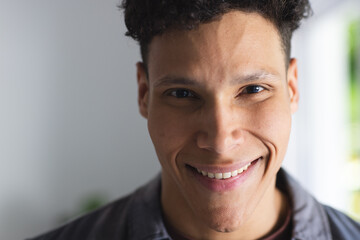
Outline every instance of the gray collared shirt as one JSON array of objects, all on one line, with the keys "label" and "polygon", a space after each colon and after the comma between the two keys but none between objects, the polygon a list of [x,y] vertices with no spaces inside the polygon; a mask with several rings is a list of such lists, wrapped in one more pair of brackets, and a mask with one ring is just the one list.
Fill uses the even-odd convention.
[{"label": "gray collared shirt", "polygon": [[[93,212],[72,221],[59,228],[48,233],[32,239],[33,240],[116,240],[122,239],[137,240],[158,240],[171,239],[166,230],[163,220],[160,202],[161,182],[160,174],[151,181],[131,194],[107,205]],[[292,240],[323,240],[360,239],[360,224],[354,221],[338,211],[323,205],[317,201],[308,193],[290,176],[281,168],[277,176],[277,187],[289,197],[293,215],[292,217],[293,229]]]}]

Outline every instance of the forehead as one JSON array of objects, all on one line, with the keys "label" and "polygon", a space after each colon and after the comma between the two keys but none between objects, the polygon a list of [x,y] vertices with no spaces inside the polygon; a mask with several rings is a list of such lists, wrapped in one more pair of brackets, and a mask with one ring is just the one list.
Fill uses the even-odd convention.
[{"label": "forehead", "polygon": [[264,71],[279,75],[285,73],[285,59],[281,43],[281,39],[274,25],[258,14],[254,13],[246,13],[239,11],[233,11],[223,15],[221,19],[216,21],[199,25],[198,29],[187,31],[173,30],[154,38],[149,46],[148,65],[149,76],[155,80],[164,77],[169,74],[176,75],[198,79],[225,79],[233,77],[233,75],[246,74],[253,72]]}]

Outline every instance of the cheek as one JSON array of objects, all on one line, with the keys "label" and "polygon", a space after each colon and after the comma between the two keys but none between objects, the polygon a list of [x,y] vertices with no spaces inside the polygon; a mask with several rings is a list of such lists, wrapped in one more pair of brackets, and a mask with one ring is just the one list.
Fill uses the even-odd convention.
[{"label": "cheek", "polygon": [[252,120],[253,126],[255,127],[253,130],[263,141],[273,145],[278,152],[278,154],[283,155],[286,150],[289,138],[291,125],[291,114],[289,105],[286,101],[286,99],[274,99],[268,102],[257,109]]},{"label": "cheek", "polygon": [[192,126],[187,118],[173,111],[170,111],[168,108],[157,105],[157,107],[150,110],[148,118],[148,127],[149,133],[155,147],[158,156],[160,160],[165,159],[174,159],[176,154],[189,139],[191,138],[192,132],[191,128]]}]

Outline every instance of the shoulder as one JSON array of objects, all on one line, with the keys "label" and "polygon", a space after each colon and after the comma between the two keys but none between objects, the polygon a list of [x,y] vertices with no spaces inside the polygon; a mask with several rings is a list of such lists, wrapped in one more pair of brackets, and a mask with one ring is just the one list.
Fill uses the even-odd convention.
[{"label": "shoulder", "polygon": [[56,229],[37,237],[28,240],[55,240],[90,239],[122,239],[126,236],[127,224],[126,217],[127,219],[128,206],[133,194],[122,198],[99,209],[78,218]]},{"label": "shoulder", "polygon": [[277,187],[285,193],[288,197],[292,209],[293,239],[314,239],[321,240],[334,239],[338,240],[347,239],[360,239],[360,224],[350,218],[343,213],[328,206],[324,205],[317,201],[314,197],[301,187],[299,183],[282,169],[278,172]]},{"label": "shoulder", "polygon": [[334,239],[359,239],[360,237],[360,223],[355,221],[343,213],[331,207],[325,205],[323,206],[328,218],[332,235]]},{"label": "shoulder", "polygon": [[52,231],[28,240],[77,240],[81,239],[92,240],[136,239],[149,239],[149,236],[157,236],[159,240],[167,236],[162,220],[160,201],[161,177],[159,173],[155,178],[144,185],[131,194],[113,202],[101,208],[74,220]]}]

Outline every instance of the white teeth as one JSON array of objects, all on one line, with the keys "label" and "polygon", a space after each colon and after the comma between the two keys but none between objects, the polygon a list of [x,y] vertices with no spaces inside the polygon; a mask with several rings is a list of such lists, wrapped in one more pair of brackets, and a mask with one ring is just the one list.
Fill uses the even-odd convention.
[{"label": "white teeth", "polygon": [[223,174],[221,173],[215,173],[215,178],[218,179],[222,179],[223,178]]},{"label": "white teeth", "polygon": [[226,179],[231,177],[231,172],[226,172],[228,173],[223,173],[223,178]]},{"label": "white teeth", "polygon": [[214,173],[209,173],[206,175],[210,178],[214,178],[215,177]]},{"label": "white teeth", "polygon": [[251,164],[251,162],[249,163],[240,169],[238,171],[239,174],[248,169],[248,168]]},{"label": "white teeth", "polygon": [[226,179],[237,176],[237,175],[242,173],[248,169],[248,168],[251,164],[251,162],[249,163],[243,167],[239,169],[235,170],[231,172],[221,173],[213,173],[207,172],[197,169],[196,170],[201,174],[210,178],[222,179]]}]

